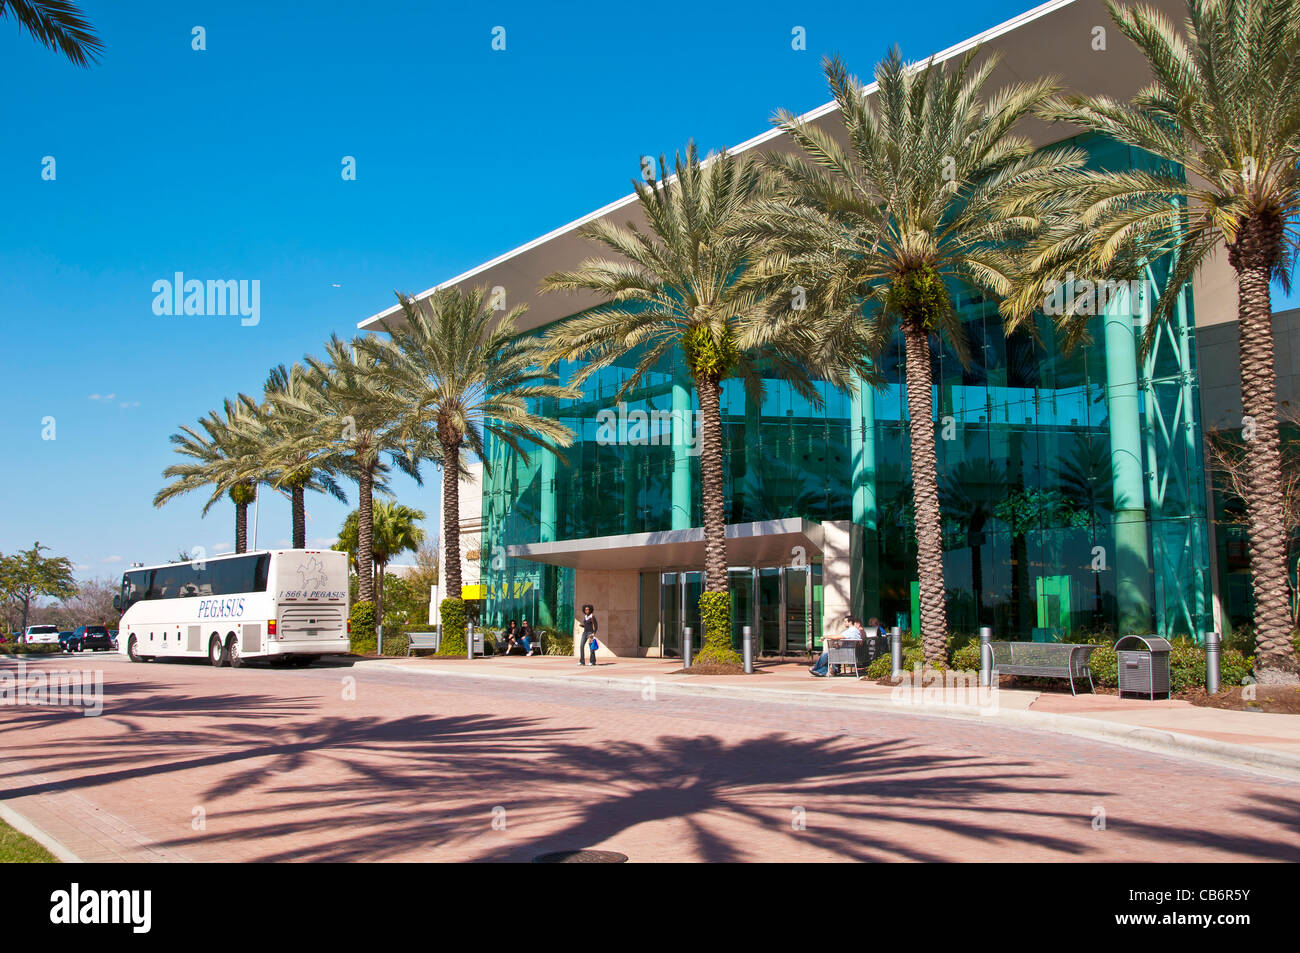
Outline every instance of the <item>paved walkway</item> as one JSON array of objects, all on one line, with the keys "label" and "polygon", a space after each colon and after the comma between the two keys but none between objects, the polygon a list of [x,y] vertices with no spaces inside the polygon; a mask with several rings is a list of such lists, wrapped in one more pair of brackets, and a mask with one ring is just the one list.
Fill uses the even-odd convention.
[{"label": "paved walkway", "polygon": [[[1109,737],[1123,737],[1109,729],[1134,728],[1245,747],[1241,764],[1300,778],[1300,715],[1269,714],[1199,707],[1182,700],[1147,699],[1083,692],[1073,697],[1064,686],[1060,692],[999,688],[995,705],[1000,713],[1028,712],[1081,718],[1101,724]],[[728,693],[751,692],[758,698],[778,693],[811,701],[860,702],[873,706],[896,704],[892,688],[849,676],[819,679],[809,676],[805,661],[761,661],[755,676],[704,676],[676,674],[682,668],[679,660],[641,659],[607,659],[594,668],[580,667],[569,658],[509,656],[474,660],[429,658],[388,659],[360,664],[459,675],[470,673],[552,681],[556,679],[593,679],[634,687],[648,677],[663,685],[723,690]],[[986,707],[988,702],[969,691],[934,695],[932,709]],[[1196,753],[1208,756],[1215,751],[1228,758],[1231,753],[1215,745],[1197,747]],[[1069,720],[1040,719],[1041,727],[1060,730]],[[1282,758],[1255,757],[1256,751],[1281,753]],[[1018,718],[1019,723],[1034,724],[1033,719]]]},{"label": "paved walkway", "polygon": [[[82,859],[199,861],[526,860],[546,851],[587,847],[622,851],[635,861],[730,860],[1149,860],[1153,861],[1300,860],[1300,785],[1286,780],[978,718],[965,720],[884,709],[866,711],[839,695],[867,689],[850,680],[814,684],[818,700],[675,690],[662,661],[561,672],[562,659],[464,661],[456,678],[428,672],[458,662],[365,663],[303,670],[219,669],[192,663],[133,664],[102,656],[42,661],[35,666],[93,666],[104,671],[104,712],[98,718],[57,707],[0,707],[0,800]],[[512,678],[506,668],[536,662],[534,673]],[[605,682],[620,667],[634,684]],[[786,679],[774,671],[752,681]]]}]

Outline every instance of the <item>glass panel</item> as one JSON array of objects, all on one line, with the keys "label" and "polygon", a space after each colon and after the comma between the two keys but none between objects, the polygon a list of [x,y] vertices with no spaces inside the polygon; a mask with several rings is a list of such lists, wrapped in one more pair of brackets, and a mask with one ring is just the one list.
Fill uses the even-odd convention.
[{"label": "glass panel", "polygon": [[743,653],[743,627],[753,625],[754,604],[753,593],[753,570],[749,569],[729,570],[728,581],[731,597],[732,645],[735,650]]},{"label": "glass panel", "polygon": [[703,589],[705,575],[701,572],[682,573],[685,602],[683,620],[683,625],[692,628],[692,654],[697,654],[703,642],[701,621],[699,605],[699,599]]},{"label": "glass panel", "polygon": [[639,645],[643,650],[658,645],[660,613],[660,573],[640,573]]},{"label": "glass panel", "polygon": [[759,571],[759,618],[762,652],[775,654],[780,652],[780,570],[775,568],[766,568]]},{"label": "glass panel", "polygon": [[809,624],[810,618],[808,593],[809,573],[807,567],[788,567],[784,570],[785,588],[786,638],[785,651],[790,652],[799,652],[806,651],[809,645]]},{"label": "glass panel", "polygon": [[661,582],[660,595],[660,611],[662,630],[662,650],[665,657],[677,657],[681,655],[681,621],[680,606],[681,594],[677,573],[663,573],[660,577]]}]

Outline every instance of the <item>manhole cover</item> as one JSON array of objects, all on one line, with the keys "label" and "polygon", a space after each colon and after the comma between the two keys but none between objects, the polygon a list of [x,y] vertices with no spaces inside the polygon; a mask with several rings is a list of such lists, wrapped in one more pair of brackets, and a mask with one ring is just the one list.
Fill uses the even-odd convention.
[{"label": "manhole cover", "polygon": [[533,863],[622,863],[628,860],[627,855],[612,851],[588,849],[550,852],[534,858]]}]

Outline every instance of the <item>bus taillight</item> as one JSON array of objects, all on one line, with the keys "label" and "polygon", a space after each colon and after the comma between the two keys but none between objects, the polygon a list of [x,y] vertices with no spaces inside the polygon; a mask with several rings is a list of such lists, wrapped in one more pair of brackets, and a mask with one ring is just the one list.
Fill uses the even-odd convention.
[{"label": "bus taillight", "polygon": [[276,636],[277,621],[273,619],[267,621],[267,635],[270,637]]}]

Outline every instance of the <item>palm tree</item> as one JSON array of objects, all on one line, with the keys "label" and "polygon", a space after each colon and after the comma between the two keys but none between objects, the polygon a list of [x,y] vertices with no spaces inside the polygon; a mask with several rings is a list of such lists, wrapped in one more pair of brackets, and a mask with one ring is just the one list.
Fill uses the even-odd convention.
[{"label": "palm tree", "polygon": [[173,481],[155,494],[153,504],[159,508],[175,497],[197,489],[212,487],[212,492],[202,511],[204,516],[223,495],[228,495],[236,509],[235,532],[235,552],[240,553],[247,551],[247,508],[255,499],[258,484],[266,481],[272,476],[260,456],[258,442],[249,435],[250,420],[257,408],[248,397],[242,395],[234,400],[224,400],[222,412],[212,411],[200,420],[198,429],[183,425],[170,439],[177,453],[193,461],[168,466],[162,474]]},{"label": "palm tree", "polygon": [[465,451],[477,456],[490,474],[490,464],[482,442],[486,431],[526,460],[525,443],[552,450],[570,445],[574,434],[566,427],[531,410],[528,401],[573,396],[573,390],[550,383],[554,376],[539,368],[540,353],[534,340],[518,336],[516,321],[526,310],[522,305],[498,316],[487,287],[438,290],[420,303],[408,295],[397,294],[406,321],[386,338],[374,337],[367,344],[385,385],[402,408],[399,428],[408,442],[428,448],[423,457],[442,464],[443,540],[447,596],[459,599],[462,586],[460,535],[459,481],[465,473]]},{"label": "palm tree", "polygon": [[[738,233],[754,203],[766,193],[766,182],[755,158],[722,153],[702,163],[693,143],[675,156],[673,177],[632,182],[650,232],[599,218],[583,226],[578,234],[618,256],[585,260],[576,270],[555,273],[543,279],[543,291],[594,291],[606,304],[557,324],[546,337],[553,359],[587,360],[573,383],[627,355],[635,355],[636,367],[615,398],[621,401],[664,356],[680,349],[699,400],[701,490],[705,543],[705,585],[700,604],[706,618],[717,612],[728,590],[721,406],[722,381],[738,375],[752,398],[761,401],[764,375],[782,377],[816,406],[822,401],[812,379],[823,351],[856,353],[843,336],[856,333],[847,325],[812,327],[811,315],[773,309],[763,289],[736,279],[763,255],[761,242]],[[729,626],[707,626],[701,659],[728,662],[738,659],[730,644]],[[836,370],[833,383],[848,387],[849,374]],[[659,169],[668,168],[661,155]]]},{"label": "palm tree", "polygon": [[780,111],[775,120],[804,154],[771,154],[766,161],[783,182],[776,199],[762,203],[751,231],[770,238],[777,252],[762,269],[806,289],[809,308],[866,318],[862,338],[878,360],[898,330],[903,336],[923,644],[927,661],[943,657],[947,632],[932,390],[932,338],[945,340],[963,363],[969,362],[968,343],[948,288],[961,281],[998,296],[1010,290],[1013,262],[1007,247],[1040,226],[1028,204],[1012,205],[1008,189],[1019,181],[1083,159],[1075,154],[1046,155],[1036,152],[1028,139],[1012,134],[1013,128],[1056,90],[1051,79],[1012,85],[986,97],[985,85],[998,60],[993,56],[976,65],[978,50],[971,51],[953,68],[933,62],[909,67],[895,48],[876,68],[876,90],[864,89],[837,59],[824,64],[848,144],[844,148],[834,133]]},{"label": "palm tree", "polygon": [[86,20],[78,6],[70,0],[0,0],[0,18],[10,16],[35,39],[48,49],[56,49],[67,57],[76,66],[87,67],[97,59],[103,48],[90,23]]},{"label": "palm tree", "polygon": [[306,523],[305,492],[309,490],[327,493],[346,504],[346,495],[336,482],[335,476],[347,467],[336,441],[319,429],[322,395],[312,384],[308,370],[298,363],[291,368],[279,365],[271,370],[265,383],[263,401],[248,421],[253,430],[252,437],[260,443],[262,460],[276,473],[271,485],[278,490],[288,489],[291,502],[293,548],[303,549],[306,545]]},{"label": "palm tree", "polygon": [[[1196,272],[1222,249],[1237,278],[1242,397],[1252,478],[1247,500],[1251,566],[1255,595],[1256,671],[1261,683],[1298,684],[1300,677],[1291,647],[1280,447],[1269,281],[1288,287],[1300,240],[1300,8],[1299,0],[1190,0],[1182,34],[1159,11],[1108,4],[1111,16],[1148,62],[1153,81],[1127,104],[1103,97],[1069,96],[1043,110],[1044,118],[1069,122],[1151,153],[1159,164],[1150,171],[1109,172],[1080,169],[1047,178],[1034,189],[1038,199],[1059,206],[1057,225],[1038,240],[1014,309],[1023,314],[1037,306],[1044,288],[1070,274],[1105,280],[1143,281],[1149,264],[1167,256],[1171,272],[1153,307],[1143,350],[1149,346],[1160,323],[1174,312],[1180,293]],[[1069,342],[1085,335],[1086,315],[1062,315]]]},{"label": "palm tree", "polygon": [[310,385],[292,399],[281,394],[278,405],[304,420],[315,416],[316,427],[334,441],[343,464],[357,481],[359,493],[357,563],[360,601],[375,602],[373,567],[373,492],[386,471],[383,456],[420,482],[418,463],[423,450],[413,444],[400,426],[402,407],[382,381],[371,349],[363,337],[347,343],[334,334],[326,345],[326,358],[305,357]]}]

